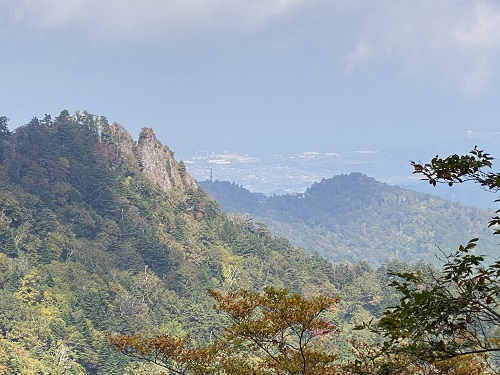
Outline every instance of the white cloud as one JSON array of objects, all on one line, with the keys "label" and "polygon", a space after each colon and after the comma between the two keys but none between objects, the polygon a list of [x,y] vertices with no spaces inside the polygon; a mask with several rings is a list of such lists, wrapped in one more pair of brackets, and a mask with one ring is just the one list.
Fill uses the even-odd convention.
[{"label": "white cloud", "polygon": [[214,0],[96,0],[14,0],[0,5],[8,11],[12,22],[37,28],[48,29],[75,28],[94,37],[107,38],[151,38],[159,35],[163,37],[176,37],[186,32],[227,31],[231,30],[241,31],[255,28],[295,11],[305,6],[309,6],[315,2],[310,0],[244,0],[236,1]]},{"label": "white cloud", "polygon": [[[282,23],[291,30],[310,29],[305,35],[316,35],[320,40],[330,33],[338,33],[330,38],[350,41],[352,48],[343,59],[345,71],[354,74],[360,66],[373,63],[387,63],[395,69],[394,76],[402,79],[435,81],[465,95],[477,95],[484,91],[497,73],[500,56],[500,3],[493,0],[417,0],[379,0],[375,1],[355,0],[149,0],[0,0],[0,16],[7,14],[11,23],[40,30],[75,30],[93,39],[175,40],[185,35],[229,34],[253,31],[286,19],[289,23]],[[339,14],[354,21],[336,28],[332,26],[339,20]],[[330,45],[336,54],[343,54],[337,42]],[[323,20],[314,25],[314,17]],[[323,22],[331,16],[331,22]]]},{"label": "white cloud", "polygon": [[483,2],[480,2],[475,5],[474,12],[468,16],[458,21],[456,25],[451,31],[451,36],[459,44],[465,47],[479,48],[493,48],[498,49],[500,46],[500,9],[498,5],[492,3],[488,4]]},{"label": "white cloud", "polygon": [[[346,57],[345,64],[346,71],[351,71],[361,64],[376,60],[380,62],[399,62],[401,68],[394,74],[401,78],[434,80],[448,86],[464,95],[477,95],[484,91],[495,74],[500,56],[500,5],[492,1],[467,1],[444,0],[437,2],[433,0],[405,1],[387,1],[377,1],[364,11],[363,20],[364,25],[359,34],[359,43],[351,54]],[[366,48],[362,46],[370,46],[369,53],[363,52]]]}]

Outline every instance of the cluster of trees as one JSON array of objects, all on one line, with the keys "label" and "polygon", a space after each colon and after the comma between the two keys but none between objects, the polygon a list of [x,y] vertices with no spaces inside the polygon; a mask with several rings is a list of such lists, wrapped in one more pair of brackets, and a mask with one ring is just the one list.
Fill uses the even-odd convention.
[{"label": "cluster of trees", "polygon": [[[474,356],[489,359],[488,363],[492,372],[499,363],[500,339],[500,264],[498,257],[490,261],[474,251],[478,238],[473,238],[465,246],[461,245],[455,253],[446,255],[443,266],[439,273],[426,276],[420,272],[394,273],[397,278],[392,284],[401,294],[400,304],[385,312],[373,330],[383,336],[387,340],[383,350],[390,353],[402,353],[409,356],[430,361]],[[412,163],[416,174],[422,175],[430,184],[445,183],[450,186],[467,181],[473,181],[488,191],[497,192],[500,188],[500,174],[491,171],[493,157],[476,147],[467,155],[454,155],[444,158],[435,157],[429,164]],[[495,235],[500,234],[498,210],[487,225],[492,228]]]},{"label": "cluster of trees", "polygon": [[309,299],[305,299],[296,294],[291,295],[287,291],[268,288],[261,294],[244,291],[240,292],[220,293],[209,289],[209,293],[216,301],[216,308],[229,315],[230,323],[217,339],[202,347],[191,347],[188,339],[169,336],[157,336],[153,338],[144,338],[143,336],[109,335],[110,342],[121,352],[151,362],[166,368],[173,373],[182,374],[307,374],[336,374],[336,354],[331,349],[331,337],[337,330],[334,324],[320,315],[337,306],[338,298],[319,296]]},{"label": "cluster of trees", "polygon": [[[411,265],[397,261],[385,262],[375,269],[366,262],[332,263],[291,245],[286,239],[273,237],[267,227],[246,215],[223,215],[217,204],[195,185],[176,185],[166,193],[143,172],[145,160],[134,150],[126,154],[122,133],[103,116],[63,111],[59,116],[33,120],[12,132],[7,127],[8,118],[0,117],[0,374],[137,374],[164,371],[154,361],[177,373],[282,374],[392,373],[418,373],[420,367],[431,373],[473,374],[471,368],[488,370],[492,357],[483,357],[497,347],[497,326],[492,314],[497,311],[497,265],[483,267],[484,260],[472,253],[474,241],[449,259],[443,272],[418,263]],[[387,309],[391,305],[435,311],[437,323],[440,303],[447,303],[465,290],[471,292],[466,301],[476,298],[474,304],[459,303],[448,328],[442,321],[443,335],[454,327],[477,330],[475,337],[462,330],[456,337],[421,334],[429,331],[403,332],[404,319],[414,319],[407,310]],[[185,165],[168,162],[165,179],[170,177],[172,165],[186,178]],[[432,165],[419,169],[435,182],[444,177],[433,175]],[[493,176],[476,175],[488,187],[495,188]],[[475,174],[487,165],[489,155],[478,154],[482,162]],[[439,300],[433,310],[416,302]],[[371,320],[380,324],[366,324],[366,329],[358,331],[353,328]],[[463,272],[459,277],[447,276],[447,269]],[[148,360],[138,362],[119,352]],[[416,295],[427,290],[431,297]],[[452,355],[457,347],[462,355]],[[451,177],[463,179],[464,173]],[[490,309],[480,311],[478,305]],[[377,345],[379,340],[390,344]],[[421,353],[433,354],[424,358]]]},{"label": "cluster of trees", "polygon": [[[141,170],[144,162],[139,156],[126,154],[114,124],[109,124],[106,118],[84,112],[71,115],[64,110],[59,116],[33,120],[12,132],[7,127],[7,119],[2,117],[0,179],[0,373],[31,374],[137,374],[149,371],[150,367],[132,361],[111,348],[105,333],[116,332],[130,335],[141,331],[145,337],[163,334],[179,337],[190,336],[193,343],[204,345],[219,335],[228,322],[227,316],[212,310],[213,300],[206,292],[207,288],[229,293],[241,290],[260,291],[270,287],[309,297],[321,294],[341,296],[340,308],[335,312],[337,321],[351,327],[379,313],[395,295],[386,285],[385,270],[371,268],[365,263],[333,265],[317,255],[311,255],[291,245],[286,239],[273,237],[265,226],[247,216],[223,214],[215,202],[200,189],[190,186],[176,186],[166,193],[154,185]],[[338,334],[342,343],[355,334],[344,331]],[[407,269],[405,265],[394,262],[394,269]],[[338,349],[343,353],[349,352],[343,343]]]},{"label": "cluster of trees", "polygon": [[[478,239],[474,238],[455,252],[445,256],[441,270],[393,271],[388,273],[393,279],[390,285],[398,291],[400,301],[382,313],[380,320],[364,322],[356,329],[367,329],[379,337],[376,343],[353,342],[352,349],[354,355],[350,361],[338,361],[336,342],[330,335],[337,331],[332,319],[325,313],[327,309],[337,307],[339,300],[322,295],[307,299],[297,295],[289,296],[288,292],[269,289],[262,294],[245,292],[222,294],[210,291],[217,301],[216,307],[229,314],[231,321],[217,340],[204,347],[186,349],[186,342],[176,341],[167,336],[145,339],[140,336],[110,335],[110,342],[123,353],[152,361],[178,374],[397,374],[496,374],[500,358],[496,355],[500,350],[500,259],[490,263],[474,252]],[[470,180],[479,183],[482,187],[495,192],[500,189],[500,174],[486,171],[491,165],[492,156],[476,148],[468,156],[453,155],[444,159],[437,157],[428,164],[413,163],[414,169],[433,185],[443,181],[450,185]],[[499,235],[500,216],[494,216],[488,224]]]},{"label": "cluster of trees", "polygon": [[216,181],[204,181],[199,184],[219,202],[225,212],[249,213],[268,227],[273,234],[286,237],[295,245],[320,254],[334,262],[345,260],[352,262],[366,260],[375,266],[389,259],[400,259],[406,261],[421,259],[434,264],[437,247],[445,249],[455,248],[475,236],[480,236],[482,240],[479,247],[491,255],[496,243],[486,225],[490,216],[486,210],[454,203],[426,194],[414,192],[385,184],[359,173],[353,173],[348,175],[339,175],[314,184],[303,194],[266,197],[258,193],[253,193],[233,183]]}]

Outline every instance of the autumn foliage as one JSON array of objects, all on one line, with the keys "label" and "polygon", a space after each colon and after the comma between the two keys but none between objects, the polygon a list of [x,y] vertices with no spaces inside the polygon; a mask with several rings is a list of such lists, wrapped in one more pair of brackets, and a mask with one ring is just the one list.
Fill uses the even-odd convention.
[{"label": "autumn foliage", "polygon": [[224,293],[209,290],[208,292],[216,301],[214,308],[227,315],[231,323],[212,343],[202,347],[192,347],[188,338],[178,338],[167,336],[159,336],[152,338],[146,338],[139,335],[109,335],[110,342],[119,351],[130,356],[153,362],[177,374],[302,374],[328,375],[337,373],[337,357],[335,352],[334,339],[337,329],[328,317],[329,312],[333,310],[339,301],[337,297],[319,296],[309,299],[285,291],[268,288],[260,294],[247,291]]}]

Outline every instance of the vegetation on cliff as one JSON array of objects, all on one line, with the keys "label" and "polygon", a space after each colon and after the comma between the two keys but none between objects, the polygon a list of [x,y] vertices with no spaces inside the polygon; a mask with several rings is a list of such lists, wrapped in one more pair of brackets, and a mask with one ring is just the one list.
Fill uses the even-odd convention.
[{"label": "vegetation on cliff", "polygon": [[[372,352],[373,337],[366,331],[352,331],[354,327],[381,316],[388,306],[396,306],[404,290],[396,290],[388,285],[393,279],[388,270],[404,275],[411,275],[418,270],[434,271],[424,264],[407,265],[396,258],[374,270],[367,262],[331,263],[318,255],[293,246],[285,238],[273,237],[267,226],[246,215],[224,215],[215,201],[204,193],[189,175],[182,161],[177,162],[172,151],[160,143],[151,129],[144,128],[136,141],[119,124],[110,124],[105,117],[84,112],[71,115],[64,111],[54,119],[47,114],[43,120],[35,119],[11,132],[7,127],[8,119],[0,116],[0,374],[154,374],[160,370],[152,364],[133,361],[111,348],[109,333],[139,338],[170,337],[182,342],[187,336],[193,348],[206,348],[223,339],[236,349],[225,363],[253,373],[252,363],[267,361],[259,348],[246,345],[255,333],[250,326],[230,324],[249,320],[261,325],[256,317],[267,316],[278,322],[283,308],[300,313],[294,306],[311,306],[313,315],[304,315],[311,322],[320,315],[319,325],[304,326],[303,336],[322,351],[322,328],[335,329],[335,344],[325,352],[311,352],[336,366],[324,367],[336,372],[338,363],[355,365],[366,372],[380,369]],[[307,351],[296,346],[297,338],[281,341],[271,336],[269,352],[296,359],[303,366]],[[482,356],[438,364],[425,362],[436,374],[453,367],[454,374],[471,374],[471,364],[481,370]],[[298,320],[289,326],[268,326],[280,329],[268,333],[284,339],[298,332]],[[259,305],[240,316],[239,308],[246,301],[258,301]],[[297,356],[287,348],[300,348]],[[347,366],[344,371],[353,371],[357,367]],[[406,373],[416,373],[413,365]],[[215,298],[218,309],[212,309]],[[327,306],[335,306],[324,314]]]},{"label": "vegetation on cliff", "polygon": [[106,118],[85,112],[72,115],[65,111],[55,118],[34,119],[12,132],[8,130],[6,117],[0,120],[0,373],[83,374],[105,374],[140,373],[145,368],[114,352],[104,333],[190,335],[195,342],[204,343],[216,336],[228,318],[211,309],[213,302],[206,292],[207,288],[227,292],[242,290],[260,291],[267,287],[284,288],[304,296],[321,294],[336,295],[349,288],[350,298],[344,299],[343,319],[359,322],[362,317],[382,311],[384,302],[393,298],[377,272],[364,265],[333,265],[321,258],[294,247],[286,239],[272,237],[266,227],[245,216],[226,216],[219,210],[217,203],[196,185],[181,162],[176,161],[171,150],[159,142],[151,129],[143,129],[136,142],[121,125],[108,123]]},{"label": "vegetation on cliff", "polygon": [[[297,295],[288,296],[288,292],[268,289],[261,295],[245,291],[234,293],[211,292],[217,302],[217,308],[229,314],[231,321],[218,338],[208,345],[192,349],[185,340],[166,336],[145,339],[141,336],[114,335],[109,338],[120,352],[155,362],[178,374],[216,374],[220,375],[241,374],[345,374],[381,375],[438,374],[498,374],[498,365],[500,314],[498,297],[500,293],[500,260],[488,263],[483,256],[474,252],[478,239],[474,238],[455,252],[445,256],[442,271],[426,267],[405,271],[391,271],[387,273],[392,279],[390,284],[400,295],[399,301],[384,311],[380,319],[365,321],[355,329],[368,329],[380,337],[374,342],[351,340],[353,355],[350,360],[339,360],[335,346],[338,342],[330,335],[336,331],[333,320],[324,319],[326,308],[337,308],[338,300],[321,295],[306,299]],[[500,189],[500,174],[484,170],[491,167],[493,158],[476,147],[468,156],[453,155],[444,159],[437,157],[428,164],[413,163],[416,173],[421,174],[433,185],[443,181],[451,185],[470,180],[477,182],[484,188],[495,192]],[[494,234],[499,234],[500,217],[496,215],[489,222]]]}]

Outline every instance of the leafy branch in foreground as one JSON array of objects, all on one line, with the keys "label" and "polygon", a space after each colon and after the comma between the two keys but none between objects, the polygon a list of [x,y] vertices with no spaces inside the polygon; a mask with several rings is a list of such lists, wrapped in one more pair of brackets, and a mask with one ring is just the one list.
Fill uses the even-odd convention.
[{"label": "leafy branch in foreground", "polygon": [[205,347],[191,348],[188,338],[178,338],[167,336],[158,336],[154,338],[145,338],[140,335],[108,335],[110,342],[120,352],[135,358],[152,362],[161,366],[176,374],[303,374],[326,375],[338,373],[337,357],[333,345],[333,337],[337,332],[337,328],[323,316],[337,305],[339,298],[320,295],[313,298],[307,299],[287,291],[268,288],[261,294],[244,291],[223,294],[212,290],[207,291],[216,301],[214,308],[228,315],[232,324],[226,328],[218,339]]},{"label": "leafy branch in foreground", "polygon": [[[406,356],[432,362],[445,360],[465,355],[488,355],[495,360],[495,353],[500,352],[500,307],[498,298],[500,294],[500,260],[488,265],[483,256],[475,254],[475,247],[478,239],[474,238],[454,253],[446,256],[441,272],[437,275],[425,275],[421,272],[393,273],[394,279],[391,284],[402,294],[399,305],[388,309],[378,323],[370,328],[385,339],[381,350],[386,354]],[[450,185],[467,181],[474,181],[486,189],[496,193],[500,188],[500,173],[485,172],[483,168],[491,168],[493,157],[476,147],[466,156],[453,155],[443,159],[437,156],[428,164],[412,163],[415,173],[420,174],[433,185],[439,182],[444,182]],[[495,227],[494,234],[499,234],[500,217],[494,216],[489,223],[490,227]]]},{"label": "leafy branch in foreground", "polygon": [[210,348],[195,348],[191,347],[189,338],[179,338],[166,335],[161,335],[151,338],[144,337],[140,334],[132,335],[109,334],[108,338],[116,350],[132,358],[144,361],[151,362],[167,369],[174,374],[208,374],[217,372],[210,372],[212,361]]},{"label": "leafy branch in foreground", "polygon": [[490,374],[489,369],[489,365],[484,355],[471,354],[438,361],[431,361],[427,360],[403,353],[396,354],[387,352],[383,347],[360,342],[351,342],[352,346],[352,352],[355,359],[350,361],[344,368],[343,375],[448,375],[483,375]]},{"label": "leafy branch in foreground", "polygon": [[[443,159],[438,156],[432,159],[430,163],[423,164],[412,161],[411,164],[414,169],[414,174],[422,174],[424,179],[434,186],[438,183],[446,183],[451,186],[456,183],[462,183],[468,181],[472,181],[479,184],[484,189],[493,192],[498,192],[500,189],[500,173],[488,171],[484,171],[484,168],[492,169],[492,161],[494,158],[483,150],[479,150],[476,145],[473,150],[470,151],[469,155],[460,155],[454,154]],[[500,225],[500,218],[497,214],[489,223],[489,227]],[[493,234],[500,234],[500,229],[496,228]],[[500,198],[494,201],[499,202]],[[495,211],[498,214],[500,210]]]},{"label": "leafy branch in foreground", "polygon": [[500,186],[500,174],[492,172],[484,172],[483,167],[491,168],[494,159],[491,155],[476,147],[467,155],[460,155],[454,154],[443,159],[438,156],[434,157],[429,164],[423,164],[412,161],[411,164],[414,168],[414,174],[422,174],[424,179],[434,186],[438,183],[446,183],[450,186],[456,183],[460,183],[468,181],[473,181],[480,184],[482,187],[495,192],[499,190]]},{"label": "leafy branch in foreground", "polygon": [[497,296],[500,291],[499,283],[500,271],[497,263],[484,267],[484,257],[471,254],[476,244],[477,239],[473,239],[465,246],[461,246],[457,252],[448,256],[441,274],[436,277],[426,277],[421,273],[393,273],[396,278],[391,284],[401,293],[400,305],[386,311],[377,325],[379,333],[388,340],[387,350],[396,353],[409,353],[420,358],[435,360],[450,358],[465,354],[491,353],[500,351],[499,341],[500,315]]}]

